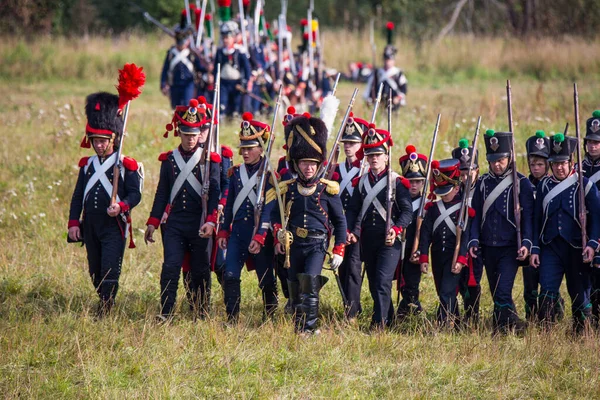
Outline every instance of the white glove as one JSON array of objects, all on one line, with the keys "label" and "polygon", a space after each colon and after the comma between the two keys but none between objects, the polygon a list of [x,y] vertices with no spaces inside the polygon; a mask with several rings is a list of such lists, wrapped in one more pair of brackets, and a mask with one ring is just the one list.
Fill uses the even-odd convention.
[{"label": "white glove", "polygon": [[334,269],[338,269],[341,264],[343,261],[343,257],[337,254],[334,254],[331,261],[331,267]]},{"label": "white glove", "polygon": [[218,211],[221,212],[223,211],[224,207],[222,204],[218,204]]}]

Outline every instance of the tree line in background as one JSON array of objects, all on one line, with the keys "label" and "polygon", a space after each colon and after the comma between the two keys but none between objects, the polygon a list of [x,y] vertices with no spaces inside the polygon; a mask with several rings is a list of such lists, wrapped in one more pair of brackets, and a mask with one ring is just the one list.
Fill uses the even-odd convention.
[{"label": "tree line in background", "polygon": [[[596,21],[600,20],[600,8],[595,0],[315,0],[314,16],[319,18],[322,27],[348,29],[358,32],[369,28],[370,21],[373,17],[382,31],[387,20],[395,21],[398,33],[417,41],[439,38],[447,33],[460,33],[525,37],[569,34],[590,37],[596,36]],[[0,33],[22,35],[29,38],[39,34],[79,35],[92,34],[118,34],[132,30],[151,31],[157,29],[144,20],[141,14],[128,0],[1,0]],[[179,19],[179,14],[184,4],[184,0],[133,0],[138,5],[167,26],[174,26]],[[309,0],[289,0],[287,18],[293,29],[299,29],[299,20],[305,18]],[[281,9],[280,0],[265,0],[265,15],[269,21],[274,20]],[[237,10],[237,0],[232,0],[234,14]]]}]

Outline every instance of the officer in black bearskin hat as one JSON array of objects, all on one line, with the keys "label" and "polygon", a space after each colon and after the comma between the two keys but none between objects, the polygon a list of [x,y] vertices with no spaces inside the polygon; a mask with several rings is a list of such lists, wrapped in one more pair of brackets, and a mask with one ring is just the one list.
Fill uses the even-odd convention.
[{"label": "officer in black bearskin hat", "polygon": [[122,261],[127,237],[130,233],[130,212],[141,200],[141,175],[137,161],[129,157],[122,158],[119,171],[117,196],[113,204],[112,198],[115,165],[122,135],[124,123],[119,108],[119,96],[104,92],[91,94],[87,97],[85,109],[87,120],[85,135],[80,147],[88,148],[93,147],[96,155],[82,158],[79,163],[80,171],[71,202],[68,227],[68,236],[70,241],[83,241],[86,246],[90,277],[100,298],[98,316],[104,316],[112,307],[117,293]]},{"label": "officer in black bearskin hat", "polygon": [[[289,261],[288,287],[294,313],[296,330],[302,333],[318,333],[317,324],[319,300],[319,292],[327,280],[321,273],[332,233],[335,238],[331,263],[333,268],[338,268],[343,260],[346,237],[346,222],[339,194],[339,186],[337,182],[319,178],[318,172],[327,155],[326,143],[327,139],[327,129],[322,120],[304,114],[291,120],[285,127],[285,134],[290,165],[297,177],[279,183],[284,213],[283,219],[275,206],[271,214],[276,242],[276,252],[285,254]],[[275,197],[272,193],[266,197]]]}]

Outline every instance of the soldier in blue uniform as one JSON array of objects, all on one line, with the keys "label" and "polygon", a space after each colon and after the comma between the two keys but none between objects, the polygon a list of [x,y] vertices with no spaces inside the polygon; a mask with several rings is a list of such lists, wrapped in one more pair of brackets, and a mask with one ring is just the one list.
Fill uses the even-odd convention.
[{"label": "soldier in blue uniform", "polygon": [[[318,333],[317,327],[319,300],[319,292],[328,279],[321,274],[332,233],[335,238],[331,264],[333,268],[338,268],[343,259],[346,237],[346,222],[339,193],[339,186],[337,182],[319,178],[316,173],[327,156],[327,129],[320,119],[303,115],[292,119],[285,127],[285,135],[291,167],[297,177],[280,182],[279,186],[283,199],[286,221],[283,221],[279,211],[275,206],[271,214],[276,242],[276,253],[285,253],[289,260],[288,282],[290,298],[294,309],[296,331],[302,333]],[[293,240],[290,246],[285,246],[290,233]],[[268,197],[275,198],[271,188],[271,193]]]},{"label": "soldier in blue uniform", "polygon": [[[372,328],[380,329],[391,324],[394,312],[391,297],[392,282],[400,259],[401,243],[399,235],[411,223],[413,215],[410,197],[407,188],[410,184],[390,169],[388,150],[393,144],[390,133],[381,129],[376,129],[372,123],[363,138],[363,150],[370,167],[369,171],[360,177],[352,180],[355,188],[347,214],[349,231],[347,244],[352,244],[360,240],[361,256],[369,282],[369,289],[374,302],[374,309],[371,324]],[[388,174],[392,174],[392,188],[391,186],[393,203],[391,207],[391,227],[386,233]]]},{"label": "soldier in blue uniform", "polygon": [[[270,209],[275,203],[270,201],[264,208],[254,235],[255,223],[255,209],[257,202],[257,188],[261,179],[259,173],[263,160],[263,144],[268,142],[270,131],[269,125],[253,119],[252,113],[244,113],[240,133],[240,152],[245,162],[233,167],[229,170],[230,184],[224,215],[224,222],[218,235],[219,248],[227,251],[225,270],[223,279],[224,297],[228,321],[236,321],[239,314],[241,298],[241,272],[244,264],[250,259],[256,271],[263,297],[265,317],[272,316],[277,307],[277,289],[273,266],[273,244],[272,235],[268,236]],[[264,201],[266,191],[262,193]]]},{"label": "soldier in blue uniform", "polygon": [[[340,186],[340,195],[344,210],[347,211],[354,191],[352,180],[359,175],[360,169],[361,159],[359,159],[363,133],[367,131],[369,124],[366,120],[356,117],[351,112],[340,141],[343,145],[344,151],[346,158],[344,162],[337,165],[335,175]],[[349,307],[345,310],[347,318],[351,321],[362,311],[360,300],[360,296],[362,284],[362,263],[360,257],[360,245],[357,243],[347,245],[345,250],[344,259],[339,269],[339,273],[342,285]]]},{"label": "soldier in blue uniform", "polygon": [[526,325],[517,315],[512,296],[512,292],[518,267],[518,261],[524,261],[530,253],[532,242],[533,187],[525,176],[518,174],[519,184],[519,202],[521,209],[521,223],[522,245],[518,248],[514,213],[513,194],[514,186],[511,166],[511,143],[513,139],[512,133],[487,130],[485,136],[486,156],[489,166],[489,172],[481,176],[476,183],[472,200],[472,206],[475,210],[475,216],[471,224],[469,238],[469,250],[471,257],[477,258],[480,247],[494,303],[493,324],[495,333],[507,333],[512,330],[519,334],[524,332]]},{"label": "soldier in blue uniform", "polygon": [[[473,258],[467,254],[467,268],[462,268],[459,284],[459,291],[463,300],[463,304],[465,313],[464,320],[465,323],[477,323],[479,320],[479,314],[481,291],[481,281],[484,267],[482,257]],[[469,171],[471,159],[474,155],[473,167],[471,181],[473,186],[476,184],[479,173],[478,160],[478,152],[473,153],[473,148],[469,144],[469,140],[464,138],[459,141],[459,147],[452,150],[452,158],[460,160],[460,167],[462,188],[461,189],[464,193]],[[471,187],[469,203],[470,207],[474,191]]]},{"label": "soldier in blue uniform", "polygon": [[[181,140],[181,145],[175,150],[160,154],[161,167],[159,181],[145,236],[146,242],[154,242],[153,233],[160,223],[164,210],[169,209],[168,217],[164,225],[163,243],[164,259],[161,275],[161,314],[157,317],[161,321],[165,321],[173,315],[180,272],[186,251],[190,253],[190,268],[192,277],[191,290],[198,317],[206,317],[210,303],[210,294],[211,276],[209,256],[208,241],[217,222],[217,205],[220,193],[219,164],[220,159],[217,153],[205,154],[207,150],[200,147],[198,141],[200,129],[206,122],[198,112],[198,103],[196,99],[192,99],[189,106],[177,106],[174,117],[176,134]],[[210,171],[207,206],[204,211],[202,202],[203,180],[203,158],[210,157]],[[200,226],[203,210],[207,216],[206,221]]]},{"label": "soldier in blue uniform", "polygon": [[230,117],[234,117],[241,114],[242,106],[242,94],[237,86],[240,85],[243,90],[248,90],[248,82],[251,76],[250,64],[247,55],[241,46],[235,44],[235,36],[238,31],[238,25],[233,21],[226,21],[221,26],[221,35],[223,42],[223,47],[218,47],[214,61],[214,71],[218,70],[216,65],[221,64],[221,79],[220,86],[221,106],[223,115]]},{"label": "soldier in blue uniform", "polygon": [[[578,174],[573,171],[572,154],[577,145],[577,140],[559,133],[550,138],[550,154],[548,160],[550,164],[553,176],[546,176],[539,182],[535,204],[534,227],[534,244],[530,261],[532,266],[539,269],[541,290],[540,297],[539,320],[546,324],[550,324],[555,321],[559,290],[564,276],[566,276],[567,289],[572,302],[573,328],[574,333],[582,333],[591,316],[592,310],[590,298],[591,287],[590,274],[590,265],[596,252],[600,246],[598,239],[600,235],[600,214],[593,212],[587,213],[587,227],[581,227],[577,216],[581,206],[578,195],[579,185]],[[597,187],[584,177],[583,182],[585,194],[585,207],[589,210],[598,210],[600,206]],[[582,228],[589,239],[582,250]]]},{"label": "soldier in blue uniform", "polygon": [[186,23],[185,9],[181,16],[181,22],[175,29],[175,36],[176,44],[168,50],[163,66],[161,75],[160,88],[164,95],[170,95],[171,106],[174,110],[178,105],[186,105],[195,96],[195,81],[198,80],[198,75],[207,72],[205,67],[201,63],[200,58],[190,48],[190,40],[193,31],[191,26]]},{"label": "soldier in blue uniform", "polygon": [[404,232],[404,256],[397,270],[397,284],[402,298],[398,305],[396,316],[400,322],[410,315],[420,313],[423,309],[419,299],[420,292],[419,289],[422,273],[417,259],[411,261],[412,249],[415,240],[416,230],[415,220],[422,201],[427,201],[426,195],[422,194],[426,177],[426,171],[428,159],[425,155],[418,153],[416,149],[413,145],[406,146],[406,153],[400,157],[399,162],[403,177],[408,180],[410,185],[408,189],[411,199],[413,215],[413,220]]},{"label": "soldier in blue uniform", "polygon": [[102,316],[109,312],[113,305],[118,289],[118,284],[127,235],[130,234],[130,211],[141,201],[141,175],[138,171],[138,163],[132,158],[124,157],[121,162],[116,203],[111,203],[114,175],[114,166],[117,161],[117,150],[123,130],[123,121],[119,107],[119,97],[105,92],[89,94],[86,100],[85,110],[87,119],[86,132],[81,147],[87,148],[93,147],[96,155],[82,158],[79,163],[80,170],[70,206],[68,228],[68,237],[71,242],[83,241],[86,247],[90,275],[95,289],[100,299],[97,316]]},{"label": "soldier in blue uniform", "polygon": [[[596,110],[586,122],[586,134],[584,141],[585,156],[582,165],[585,176],[600,189],[600,110]],[[600,257],[596,256],[593,262],[593,267],[591,271],[591,282],[592,286],[591,293],[592,313],[594,326],[598,328],[600,321]]]},{"label": "soldier in blue uniform", "polygon": [[[460,328],[460,314],[457,299],[457,290],[459,283],[461,270],[467,265],[467,238],[465,234],[461,236],[460,248],[456,263],[452,264],[457,238],[456,231],[462,204],[462,196],[460,190],[460,173],[459,169],[460,161],[456,159],[448,159],[432,162],[432,175],[431,182],[434,187],[434,193],[442,199],[427,204],[427,212],[420,231],[419,252],[419,260],[421,272],[427,273],[429,262],[429,253],[431,247],[431,264],[435,284],[440,303],[436,312],[439,325]],[[468,217],[473,218],[473,212]]]}]

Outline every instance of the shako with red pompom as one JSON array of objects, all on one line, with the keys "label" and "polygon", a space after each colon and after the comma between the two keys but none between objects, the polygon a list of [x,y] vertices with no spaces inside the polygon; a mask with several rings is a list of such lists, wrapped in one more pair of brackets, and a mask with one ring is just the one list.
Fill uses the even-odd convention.
[{"label": "shako with red pompom", "polygon": [[376,128],[375,124],[369,124],[369,128],[367,132],[363,135],[363,143],[362,148],[365,156],[376,154],[387,154],[390,147],[393,146],[393,141],[390,134],[387,130],[381,129]]},{"label": "shako with red pompom", "polygon": [[171,122],[166,125],[166,131],[163,136],[167,139],[169,132],[174,131],[174,135],[178,136],[181,134],[198,135],[205,124],[205,114],[199,111],[203,111],[206,109],[199,107],[200,103],[197,99],[190,99],[188,106],[177,106],[174,112]]},{"label": "shako with red pompom", "polygon": [[355,116],[353,112],[350,112],[341,138],[339,142],[349,142],[362,143],[362,137],[369,127],[369,122],[361,118]]},{"label": "shako with red pompom", "polygon": [[242,116],[241,128],[239,134],[239,138],[240,142],[239,147],[242,148],[254,147],[266,145],[269,139],[270,133],[270,126],[266,123],[254,119],[253,113],[245,112]]},{"label": "shako with red pompom", "polygon": [[459,160],[452,158],[450,159],[445,159],[440,161],[436,160],[433,160],[431,166],[432,169],[431,182],[433,186],[433,193],[438,196],[443,196],[449,193],[452,189],[460,184],[460,172],[459,168],[460,164]]},{"label": "shako with red pompom", "polygon": [[291,106],[287,108],[286,113],[284,116],[282,123],[285,127],[293,118],[300,116],[302,114],[297,114],[296,111],[295,107]]},{"label": "shako with red pompom", "polygon": [[426,171],[428,158],[423,154],[418,153],[416,147],[410,144],[405,147],[405,153],[399,159],[399,163],[403,177],[409,180],[426,180]]},{"label": "shako with red pompom", "polygon": [[393,45],[394,30],[395,26],[393,22],[388,22],[386,25],[387,44],[384,49],[384,59],[392,59],[395,57],[397,50]]}]

